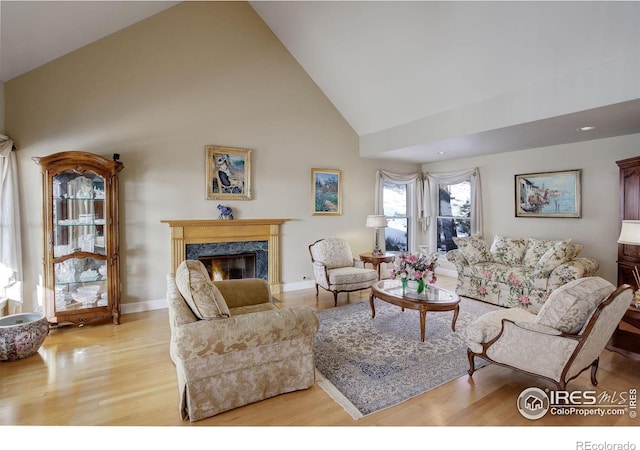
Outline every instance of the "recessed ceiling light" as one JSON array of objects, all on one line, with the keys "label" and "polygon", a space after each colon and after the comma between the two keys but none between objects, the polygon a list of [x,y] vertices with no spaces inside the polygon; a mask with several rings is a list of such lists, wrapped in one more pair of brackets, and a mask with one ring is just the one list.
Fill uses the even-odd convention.
[{"label": "recessed ceiling light", "polygon": [[440,151],[439,150],[438,155],[443,155],[447,153],[444,151]]},{"label": "recessed ceiling light", "polygon": [[595,127],[593,126],[584,126],[577,129],[579,131],[590,131],[595,129]]}]

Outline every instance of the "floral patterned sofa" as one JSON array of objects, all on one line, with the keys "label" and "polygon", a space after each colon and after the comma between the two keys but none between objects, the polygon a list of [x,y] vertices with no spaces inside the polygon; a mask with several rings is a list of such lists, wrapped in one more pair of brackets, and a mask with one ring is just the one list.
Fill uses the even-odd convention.
[{"label": "floral patterned sofa", "polygon": [[452,250],[446,253],[447,260],[455,265],[458,275],[456,292],[460,295],[507,307],[520,307],[536,314],[553,291],[568,282],[581,278],[594,276],[599,267],[599,263],[593,259],[578,256],[583,247],[568,240],[544,240],[532,238],[519,238],[496,235],[490,247],[481,237],[453,237],[458,249]]}]

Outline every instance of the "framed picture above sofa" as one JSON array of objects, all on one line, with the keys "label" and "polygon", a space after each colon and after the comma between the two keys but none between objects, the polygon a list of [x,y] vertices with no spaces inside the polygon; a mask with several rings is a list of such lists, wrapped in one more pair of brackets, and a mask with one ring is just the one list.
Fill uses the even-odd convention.
[{"label": "framed picture above sofa", "polygon": [[581,218],[581,169],[571,170],[523,174],[515,175],[515,217],[521,217],[570,218]]}]

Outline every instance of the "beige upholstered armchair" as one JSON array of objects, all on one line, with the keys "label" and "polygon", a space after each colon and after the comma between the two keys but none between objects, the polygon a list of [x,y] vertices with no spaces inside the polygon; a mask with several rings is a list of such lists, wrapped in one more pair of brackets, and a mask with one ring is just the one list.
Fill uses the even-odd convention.
[{"label": "beige upholstered armchair", "polygon": [[351,292],[370,288],[377,279],[377,272],[373,269],[364,268],[364,263],[355,259],[346,240],[339,238],[329,238],[318,240],[309,246],[315,279],[316,297],[318,293],[318,285],[333,293],[334,298],[334,306],[337,306],[337,296],[339,292]]},{"label": "beige upholstered armchair", "polygon": [[179,392],[179,410],[182,418],[197,421],[234,408],[284,393],[308,388],[315,383],[315,373],[312,340],[319,326],[317,316],[310,308],[303,306],[280,309],[273,303],[267,282],[260,279],[243,279],[212,282],[203,264],[199,261],[183,261],[174,274],[167,275],[167,292],[171,332],[170,355],[176,366]]},{"label": "beige upholstered armchair", "polygon": [[599,357],[631,302],[633,295],[632,287],[626,284],[618,288],[600,277],[587,277],[572,281],[553,291],[537,315],[519,308],[501,309],[484,314],[469,325],[466,331],[467,337],[470,377],[474,372],[474,357],[478,356],[491,362],[550,380],[563,390],[569,382],[591,366],[591,384],[597,385],[596,375]]}]

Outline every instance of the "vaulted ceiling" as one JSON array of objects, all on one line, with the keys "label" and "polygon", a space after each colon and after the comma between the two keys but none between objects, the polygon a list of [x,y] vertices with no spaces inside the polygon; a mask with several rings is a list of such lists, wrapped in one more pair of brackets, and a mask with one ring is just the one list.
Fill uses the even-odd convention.
[{"label": "vaulted ceiling", "polygon": [[[640,2],[552,1],[521,2],[401,1],[258,1],[249,3],[359,135],[361,156],[427,162],[589,140],[640,132]],[[67,2],[0,1],[0,78],[5,81],[172,6],[180,2],[134,1]],[[578,131],[579,126],[595,126],[591,131]]]}]

